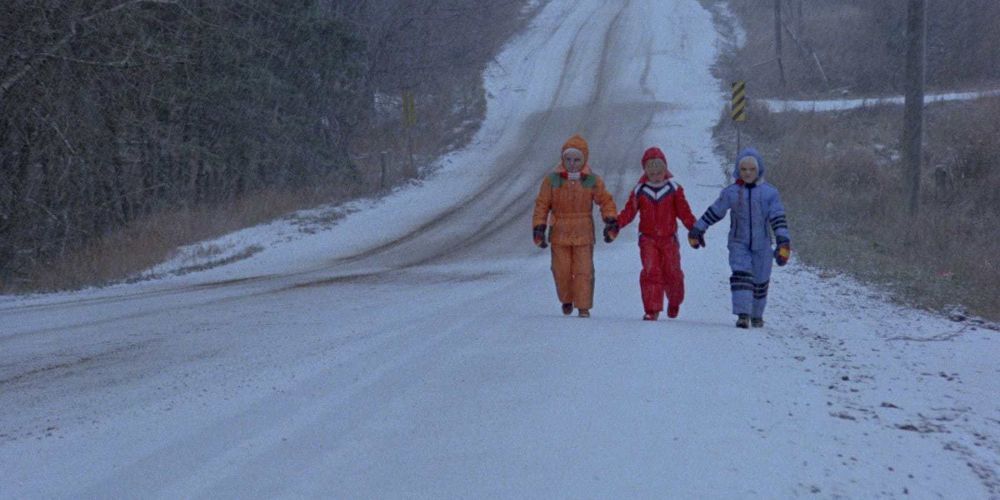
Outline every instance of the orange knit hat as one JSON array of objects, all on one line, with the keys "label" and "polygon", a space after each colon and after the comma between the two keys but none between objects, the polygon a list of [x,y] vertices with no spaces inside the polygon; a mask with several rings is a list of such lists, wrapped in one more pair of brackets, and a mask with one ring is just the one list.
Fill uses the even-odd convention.
[{"label": "orange knit hat", "polygon": [[561,153],[569,149],[576,149],[582,152],[585,166],[587,164],[589,156],[589,150],[587,142],[579,135],[575,134],[567,140],[561,148]]}]

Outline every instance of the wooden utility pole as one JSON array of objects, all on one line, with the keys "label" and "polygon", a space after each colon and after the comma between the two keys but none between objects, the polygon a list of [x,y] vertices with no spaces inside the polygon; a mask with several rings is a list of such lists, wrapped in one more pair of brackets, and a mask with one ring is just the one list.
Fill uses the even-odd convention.
[{"label": "wooden utility pole", "polygon": [[904,168],[909,180],[909,215],[914,216],[918,213],[922,155],[923,123],[922,113],[924,104],[925,62],[925,35],[926,29],[925,12],[926,0],[908,0],[907,29],[907,47],[905,77],[905,105],[902,141]]},{"label": "wooden utility pole", "polygon": [[803,0],[797,0],[797,32],[801,35],[803,28]]},{"label": "wooden utility pole", "polygon": [[782,27],[781,14],[781,0],[775,0],[774,5],[775,15],[774,13],[775,23],[776,51],[776,56],[779,72],[780,83],[783,88],[785,85],[785,77],[782,59],[782,40],[781,31]]},{"label": "wooden utility pole", "polygon": [[403,90],[402,97],[403,124],[406,132],[407,152],[407,159],[406,177],[417,177],[417,171],[413,157],[413,147],[412,130],[416,122],[415,100],[413,91],[408,88]]}]

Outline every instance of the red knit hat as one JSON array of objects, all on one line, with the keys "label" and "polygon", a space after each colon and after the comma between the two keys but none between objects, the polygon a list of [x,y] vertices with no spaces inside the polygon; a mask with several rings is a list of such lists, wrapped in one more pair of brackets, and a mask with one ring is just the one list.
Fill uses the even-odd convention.
[{"label": "red knit hat", "polygon": [[659,159],[663,161],[665,166],[667,166],[665,174],[665,178],[669,179],[673,177],[672,171],[670,172],[668,163],[664,153],[657,147],[649,147],[644,153],[642,159],[642,167],[645,169],[646,162],[652,159]]},{"label": "red knit hat", "polygon": [[649,147],[644,153],[642,158],[641,165],[644,167],[647,161],[651,159],[656,158],[661,159],[666,165],[667,161],[663,152],[657,147]]}]

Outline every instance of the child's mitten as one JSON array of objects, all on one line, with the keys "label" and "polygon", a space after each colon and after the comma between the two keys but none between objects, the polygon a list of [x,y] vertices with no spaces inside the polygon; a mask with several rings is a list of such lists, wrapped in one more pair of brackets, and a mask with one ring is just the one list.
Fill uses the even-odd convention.
[{"label": "child's mitten", "polygon": [[689,244],[692,248],[697,249],[701,247],[705,247],[704,232],[696,227],[690,230],[688,234],[688,240]]},{"label": "child's mitten", "polygon": [[774,251],[774,255],[775,261],[778,266],[782,266],[786,265],[790,257],[791,250],[790,247],[790,242],[787,238],[779,237],[777,239],[777,246]]},{"label": "child's mitten", "polygon": [[533,240],[535,245],[543,249],[548,247],[545,236],[546,228],[547,226],[544,224],[539,224],[533,228]]},{"label": "child's mitten", "polygon": [[619,232],[619,228],[618,223],[616,218],[607,218],[603,221],[605,222],[605,227],[603,231],[604,241],[608,243],[612,242],[617,236]]}]

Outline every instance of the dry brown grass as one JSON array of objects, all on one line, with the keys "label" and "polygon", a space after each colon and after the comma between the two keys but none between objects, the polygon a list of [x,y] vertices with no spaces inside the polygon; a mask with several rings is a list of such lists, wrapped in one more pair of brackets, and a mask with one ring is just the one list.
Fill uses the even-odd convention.
[{"label": "dry brown grass", "polygon": [[356,195],[353,188],[332,179],[329,183],[313,188],[285,191],[269,190],[256,193],[227,204],[165,211],[145,217],[126,228],[95,239],[82,248],[67,252],[61,257],[33,267],[31,273],[23,278],[27,286],[11,283],[7,284],[6,292],[69,290],[89,286],[97,286],[120,281],[164,261],[176,248],[265,222],[297,210],[313,207],[321,203],[345,200]]},{"label": "dry brown grass", "polygon": [[1000,172],[993,166],[1000,155],[1000,126],[989,118],[1000,112],[1000,99],[984,99],[971,103],[940,104],[929,107],[926,116],[925,164],[919,212],[915,217],[908,214],[908,186],[898,154],[902,108],[890,107],[833,113],[793,113],[771,114],[756,107],[746,129],[750,142],[763,150],[768,166],[768,180],[779,187],[786,202],[799,256],[808,264],[842,270],[866,280],[888,285],[902,301],[935,309],[951,304],[963,304],[972,312],[993,319],[1000,319],[1000,294],[996,293],[1000,272],[997,251],[1000,246]]}]

